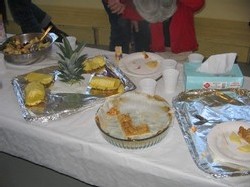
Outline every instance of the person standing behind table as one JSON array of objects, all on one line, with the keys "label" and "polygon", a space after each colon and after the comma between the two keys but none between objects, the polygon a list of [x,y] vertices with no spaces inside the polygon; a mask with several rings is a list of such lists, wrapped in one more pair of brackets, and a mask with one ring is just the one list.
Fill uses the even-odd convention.
[{"label": "person standing behind table", "polygon": [[47,13],[34,4],[33,4],[31,0],[8,0],[8,5],[13,18],[16,23],[20,26],[23,33],[27,33],[40,32],[47,29],[49,26],[53,26],[50,32],[51,32],[55,33],[58,37],[59,38],[55,41],[61,42],[63,37],[68,35],[64,32],[59,29],[52,23],[51,18]]},{"label": "person standing behind table", "polygon": [[[162,24],[163,23],[157,24],[159,23],[150,24],[150,22],[142,17],[137,10],[135,4],[139,2],[138,1],[129,0],[125,0],[122,2],[125,6],[125,9],[123,9],[122,16],[123,19],[130,20],[131,22],[132,33],[135,51],[135,52],[144,51],[161,51],[165,50],[164,42],[165,44],[165,42],[163,37],[161,37],[157,40],[156,40],[158,36],[162,36],[163,34],[163,28],[158,29]],[[139,6],[141,2],[142,4],[146,3],[147,4],[144,8],[143,12],[149,13],[154,12],[152,13],[154,14],[150,16],[156,16],[156,18],[161,18],[159,19],[164,20],[164,17],[157,15],[161,11],[160,7],[155,8],[154,6],[159,5],[158,1],[140,1]],[[168,17],[166,18],[168,18],[172,15],[168,16],[174,11],[175,11],[176,4],[172,3],[172,0],[171,2],[167,4],[171,8],[174,10],[166,10]],[[117,10],[117,6],[112,6],[110,8],[112,12],[116,12]],[[152,46],[152,41],[154,41],[153,44],[157,44],[156,48],[157,47],[160,46],[163,48],[159,49],[155,49],[155,46]],[[154,27],[155,34],[153,35],[152,31]],[[158,27],[154,26],[159,25]],[[156,36],[153,38],[151,37]]]},{"label": "person standing behind table", "polygon": [[5,2],[4,0],[0,0],[0,44],[6,40],[7,36],[5,30],[6,30],[5,26],[7,22],[7,18],[6,9]]},{"label": "person standing behind table", "polygon": [[108,16],[110,24],[110,31],[111,29],[110,35],[109,50],[111,51],[115,51],[115,47],[117,46],[121,46],[124,53],[129,53],[130,51],[130,44],[131,36],[130,25],[130,21],[122,18],[121,14],[125,8],[125,4],[122,3],[122,0],[112,0],[102,0],[103,5],[106,12]]},{"label": "person standing behind table", "polygon": [[[194,13],[201,9],[204,6],[205,0],[139,0],[126,0],[122,3],[126,4],[125,8],[122,15],[124,19],[130,19],[133,23],[135,34],[135,46],[139,46],[136,50],[144,49],[155,52],[161,52],[165,51],[165,46],[170,45],[172,52],[177,53],[188,51],[194,51],[198,48],[198,44],[196,38],[194,26]],[[169,35],[169,43],[168,40],[168,33]]]},{"label": "person standing behind table", "polygon": [[2,17],[4,24],[7,24],[7,17],[6,8],[5,1],[4,0],[0,0],[0,13],[2,16]]},{"label": "person standing behind table", "polygon": [[[116,21],[110,21],[111,27],[111,33],[110,42],[120,43],[122,42],[116,42],[122,40],[127,48],[130,44],[131,45],[131,49],[129,49],[129,52],[147,51],[149,50],[148,46],[150,42],[149,39],[150,33],[149,33],[147,28],[145,29],[143,28],[148,26],[148,25],[145,21],[141,21],[139,24],[141,29],[138,29],[137,23],[134,20],[133,14],[136,14],[135,18],[139,14],[134,10],[133,6],[134,7],[132,0],[104,0],[103,2],[107,4],[109,17],[111,16],[120,18]],[[133,17],[124,17],[124,11],[125,13]],[[120,27],[121,23],[126,23],[127,24],[122,24],[123,26],[124,27]],[[115,40],[113,39],[116,38]]]}]

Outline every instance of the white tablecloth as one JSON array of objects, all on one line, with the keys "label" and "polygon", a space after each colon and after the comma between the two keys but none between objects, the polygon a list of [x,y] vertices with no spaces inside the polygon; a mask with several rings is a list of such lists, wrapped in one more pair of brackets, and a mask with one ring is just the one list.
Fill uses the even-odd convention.
[{"label": "white tablecloth", "polygon": [[[104,140],[95,124],[94,117],[98,106],[87,111],[81,112],[58,121],[53,121],[43,124],[29,123],[24,120],[11,84],[11,80],[14,76],[22,74],[51,65],[56,64],[56,60],[49,58],[39,63],[26,67],[17,67],[8,65],[5,71],[0,73],[0,136],[0,151],[14,155],[55,170],[86,182],[93,185],[109,187],[130,186],[128,187],[153,186],[162,187],[169,186],[249,186],[250,176],[238,177],[232,177],[217,179],[202,171],[197,167],[192,159],[177,122],[175,118],[174,123],[166,137],[159,143],[149,148],[138,150],[128,150],[115,147]],[[169,95],[165,94],[164,92],[162,79],[158,81],[157,94],[165,98],[171,103],[171,98],[183,90],[182,72],[177,86],[178,90],[175,94]],[[114,59],[114,54],[110,52],[91,48],[86,48],[84,52],[90,56],[93,55],[103,54],[107,55],[110,59]],[[250,88],[250,79],[245,76],[245,88]],[[182,64],[178,63],[178,69],[182,70]],[[0,62],[4,63],[1,57]]]}]

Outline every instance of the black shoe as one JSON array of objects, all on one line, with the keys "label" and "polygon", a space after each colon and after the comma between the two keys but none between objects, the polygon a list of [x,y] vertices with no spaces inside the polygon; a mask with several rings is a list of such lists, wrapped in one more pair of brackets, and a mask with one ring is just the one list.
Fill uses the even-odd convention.
[{"label": "black shoe", "polygon": [[62,44],[62,40],[64,36],[65,37],[69,35],[67,34],[61,30],[56,27],[51,21],[50,24],[45,28],[43,29],[47,29],[47,27],[52,26],[53,26],[51,30],[50,31],[50,32],[55,33],[58,37],[56,40],[56,42],[61,42]]}]

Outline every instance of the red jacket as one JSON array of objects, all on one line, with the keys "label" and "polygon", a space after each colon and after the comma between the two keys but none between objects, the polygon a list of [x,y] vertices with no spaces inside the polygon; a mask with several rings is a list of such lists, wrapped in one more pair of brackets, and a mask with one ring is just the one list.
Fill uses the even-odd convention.
[{"label": "red jacket", "polygon": [[[177,4],[177,9],[173,16],[172,15],[172,20],[170,24],[170,40],[171,48],[172,52],[177,53],[188,51],[192,51],[197,50],[198,44],[196,38],[195,30],[194,25],[194,13],[202,8],[205,4],[205,0],[179,0]],[[151,31],[151,50],[157,52],[165,51],[164,36],[162,23],[153,23],[150,25]],[[143,19],[138,13],[135,8],[133,4],[132,0],[122,0],[126,4],[126,8],[123,14],[124,18],[138,21]]]}]

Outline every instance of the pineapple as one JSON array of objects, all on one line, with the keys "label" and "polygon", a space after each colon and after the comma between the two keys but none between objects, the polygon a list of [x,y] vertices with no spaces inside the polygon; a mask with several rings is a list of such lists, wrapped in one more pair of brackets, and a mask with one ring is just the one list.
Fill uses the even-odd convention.
[{"label": "pineapple", "polygon": [[83,43],[78,44],[77,48],[73,50],[69,42],[65,36],[63,39],[63,44],[57,44],[61,52],[57,54],[60,56],[60,60],[58,62],[59,70],[60,74],[58,75],[61,80],[61,81],[73,84],[82,80],[84,80],[83,73],[84,72],[83,67],[84,69],[82,62],[86,60],[87,56],[86,54],[82,55],[81,54],[81,53],[85,46],[85,44]]}]

